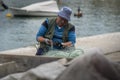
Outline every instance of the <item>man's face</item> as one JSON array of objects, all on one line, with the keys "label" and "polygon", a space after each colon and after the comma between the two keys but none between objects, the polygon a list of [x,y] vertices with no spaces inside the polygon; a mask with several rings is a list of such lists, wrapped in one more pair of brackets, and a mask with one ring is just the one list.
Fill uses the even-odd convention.
[{"label": "man's face", "polygon": [[68,19],[67,21],[66,19],[59,16],[58,15],[56,22],[59,27],[62,27],[68,23]]}]

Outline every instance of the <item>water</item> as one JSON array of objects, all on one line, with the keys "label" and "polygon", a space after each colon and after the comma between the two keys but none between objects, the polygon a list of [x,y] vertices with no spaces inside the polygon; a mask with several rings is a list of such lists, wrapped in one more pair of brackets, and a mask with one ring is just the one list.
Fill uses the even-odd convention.
[{"label": "water", "polygon": [[[72,8],[74,14],[77,10],[77,7],[80,6],[83,13],[83,17],[79,18],[72,16],[71,24],[72,22],[76,27],[76,31],[77,37],[82,37],[95,35],[107,33],[118,32],[120,31],[120,5],[119,7],[120,0],[73,0],[75,1],[67,0],[62,0],[63,3],[60,5],[59,6],[59,7],[64,6],[68,6]],[[0,51],[6,50],[13,49],[26,46],[34,45],[36,42],[36,41],[35,37],[40,25],[44,19],[47,17],[14,17],[10,18],[6,17],[6,14],[10,12],[6,10],[7,11],[0,11]],[[17,4],[14,4],[14,6],[20,7],[28,3],[21,4],[19,3],[21,2],[23,3],[23,1],[18,2],[14,2],[13,0],[8,0],[6,1],[7,5],[9,3],[9,6],[12,5],[13,2]],[[29,2],[29,3],[34,0],[26,0]],[[38,0],[35,0],[36,1]],[[10,2],[11,1],[11,4]]]}]

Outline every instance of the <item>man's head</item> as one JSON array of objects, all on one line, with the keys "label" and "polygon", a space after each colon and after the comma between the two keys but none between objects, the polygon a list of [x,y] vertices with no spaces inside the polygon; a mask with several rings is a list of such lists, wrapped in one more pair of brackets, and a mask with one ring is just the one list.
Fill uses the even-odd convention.
[{"label": "man's head", "polygon": [[59,16],[69,21],[70,21],[70,17],[72,13],[72,12],[71,8],[67,7],[64,7],[59,11],[58,16]]},{"label": "man's head", "polygon": [[68,24],[68,21],[72,20],[70,18],[72,13],[72,9],[68,7],[64,7],[59,11],[58,15],[57,22],[59,25],[60,26],[64,26],[67,22]]}]

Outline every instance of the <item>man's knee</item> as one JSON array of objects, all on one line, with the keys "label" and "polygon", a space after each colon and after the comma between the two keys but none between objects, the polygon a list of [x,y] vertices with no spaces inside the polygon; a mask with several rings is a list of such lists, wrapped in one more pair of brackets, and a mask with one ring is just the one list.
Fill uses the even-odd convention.
[{"label": "man's knee", "polygon": [[43,53],[44,53],[42,48],[38,48],[36,54],[37,55],[43,55]]}]

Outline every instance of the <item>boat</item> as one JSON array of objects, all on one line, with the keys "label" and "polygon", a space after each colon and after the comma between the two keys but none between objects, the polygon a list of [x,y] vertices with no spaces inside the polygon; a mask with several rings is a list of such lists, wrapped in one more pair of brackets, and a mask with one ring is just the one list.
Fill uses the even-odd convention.
[{"label": "boat", "polygon": [[53,0],[49,0],[51,1],[46,1],[34,3],[27,6],[21,8],[11,7],[9,8],[13,15],[16,16],[57,16],[57,14],[59,11],[59,9],[57,5],[57,2]]}]

